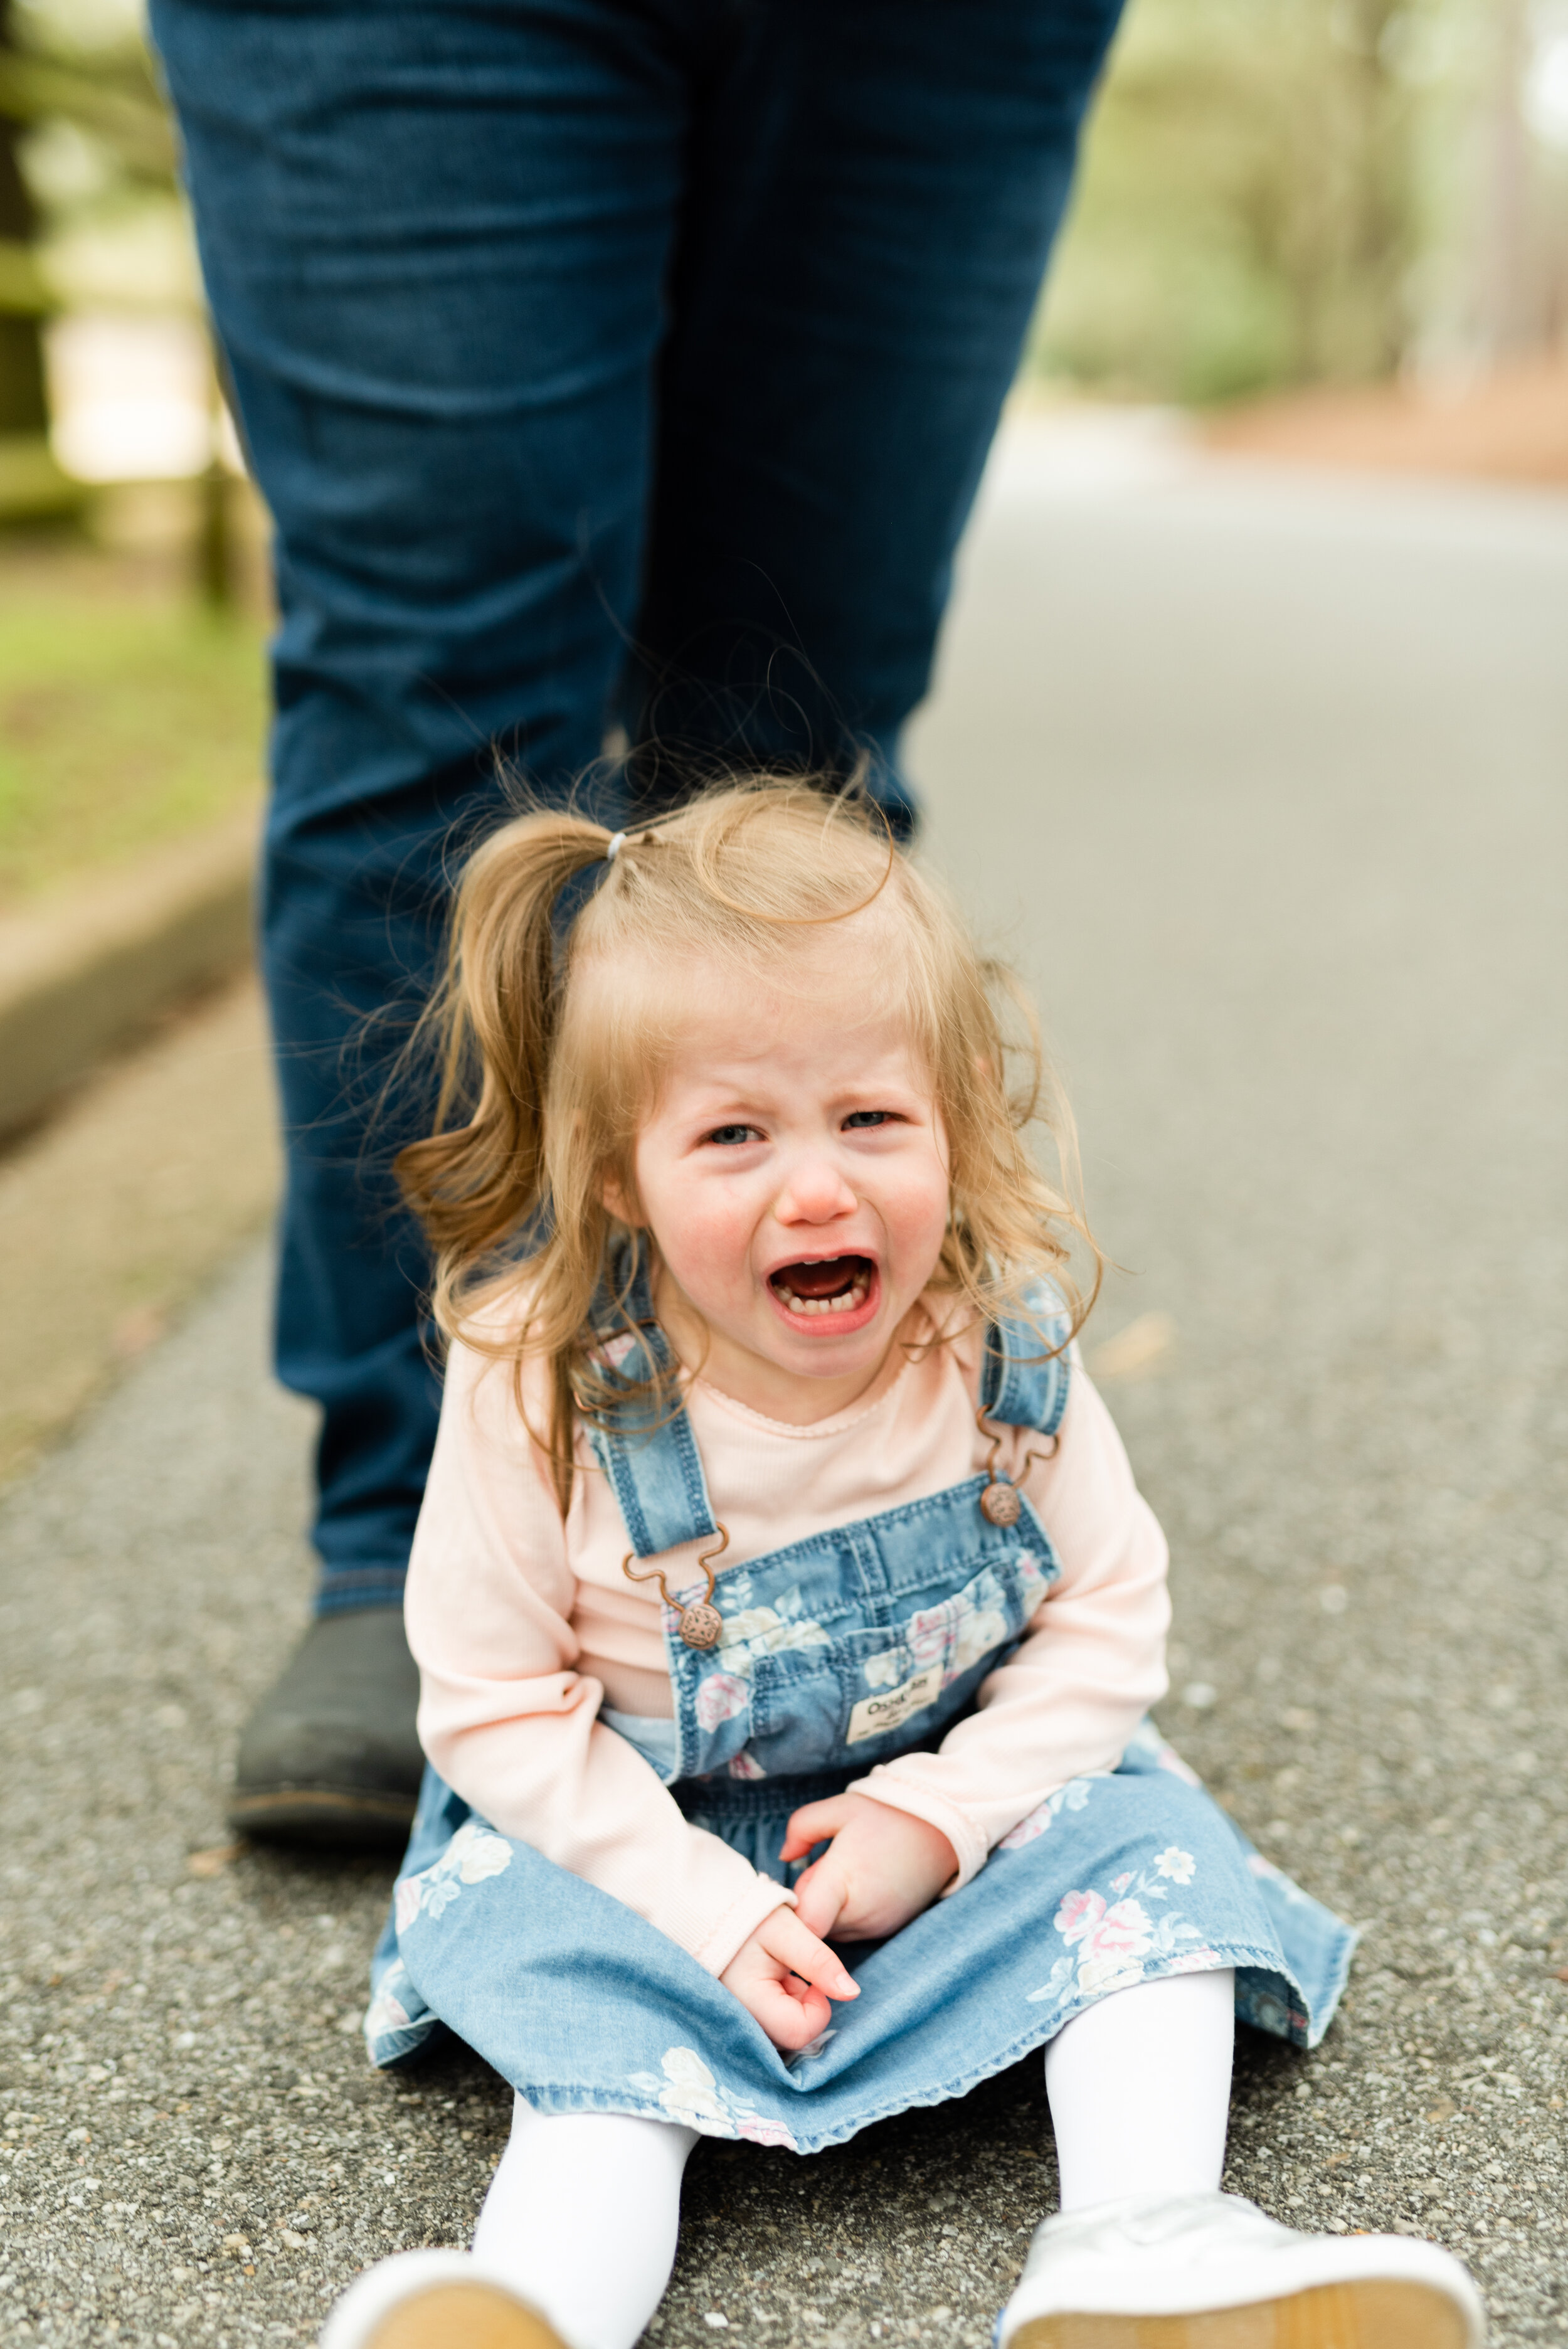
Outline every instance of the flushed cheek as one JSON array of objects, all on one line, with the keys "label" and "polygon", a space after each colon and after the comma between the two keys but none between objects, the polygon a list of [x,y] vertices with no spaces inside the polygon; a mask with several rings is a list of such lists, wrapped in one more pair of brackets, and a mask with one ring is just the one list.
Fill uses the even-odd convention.
[{"label": "flushed cheek", "polygon": [[745,1204],[693,1176],[690,1170],[670,1165],[656,1150],[643,1150],[638,1155],[637,1174],[642,1205],[663,1258],[688,1295],[704,1288],[709,1296],[744,1273],[746,1255],[755,1220]]},{"label": "flushed cheek", "polygon": [[672,1245],[661,1244],[664,1255],[689,1296],[732,1299],[749,1291],[753,1285],[748,1249],[753,1227],[751,1220],[719,1212],[686,1217]]},{"label": "flushed cheek", "polygon": [[883,1203],[882,1220],[891,1242],[896,1278],[914,1280],[917,1287],[923,1287],[937,1261],[946,1227],[949,1200],[944,1179],[915,1186],[908,1195]]}]

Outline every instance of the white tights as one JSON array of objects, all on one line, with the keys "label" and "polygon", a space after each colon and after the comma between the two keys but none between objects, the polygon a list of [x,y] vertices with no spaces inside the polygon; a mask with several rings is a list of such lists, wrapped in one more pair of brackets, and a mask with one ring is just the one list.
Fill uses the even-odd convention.
[{"label": "white tights", "polygon": [[518,2096],[509,2141],[480,2214],[472,2249],[490,2269],[504,2275],[554,2326],[570,2349],[632,2349],[659,2304],[673,2266],[677,2238],[681,2178],[697,2133],[688,2127],[634,2116],[594,2114],[540,2115]]},{"label": "white tights", "polygon": [[[511,2137],[478,2222],[474,2251],[546,2315],[572,2349],[632,2349],[660,2302],[675,2260],[682,2174],[696,2136],[690,2128],[628,2115],[539,2115],[518,2098]],[[1135,2194],[1182,2194],[1216,2188],[1222,2165],[1233,2038],[1233,1974],[1223,1971],[1164,1978],[1101,1998],[1068,2023],[1045,2051],[1046,2079],[1058,2156],[1064,2210]]]},{"label": "white tights", "polygon": [[1222,2174],[1234,2032],[1234,1975],[1228,1970],[1161,1978],[1099,1999],[1071,2020],[1045,2050],[1045,2073],[1058,2158],[1061,2209],[1068,2210],[1132,2195],[1195,2193],[1215,2189]]}]

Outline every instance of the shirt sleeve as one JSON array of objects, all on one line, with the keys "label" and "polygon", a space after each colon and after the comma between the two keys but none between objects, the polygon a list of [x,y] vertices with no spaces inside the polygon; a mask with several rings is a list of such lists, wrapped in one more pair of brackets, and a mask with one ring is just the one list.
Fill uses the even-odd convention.
[{"label": "shirt sleeve", "polygon": [[598,1721],[603,1684],[575,1669],[580,1648],[570,1624],[577,1587],[548,1463],[518,1411],[510,1368],[458,1343],[451,1350],[434,1456],[412,1551],[406,1598],[407,1637],[421,1674],[418,1734],[438,1773],[492,1826],[634,1909],[717,1977],[765,1916],[794,1898],[716,1837],[689,1824],[648,1763],[629,1742]]},{"label": "shirt sleeve", "polygon": [[[1055,1455],[1018,1473],[1005,1454],[998,1464],[1018,1476],[1049,1537],[1061,1570],[1012,1658],[980,1684],[977,1711],[950,1732],[936,1753],[905,1755],[876,1767],[851,1789],[920,1816],[947,1835],[960,1863],[949,1892],[973,1878],[995,1844],[1054,1791],[1078,1775],[1113,1770],[1148,1707],[1167,1691],[1163,1645],[1170,1618],[1167,1546],[1159,1524],[1136,1487],[1126,1453],[1109,1413],[1086,1374],[1076,1365]],[[1020,1464],[1029,1444],[1028,1432],[1017,1432],[1012,1455]]]}]

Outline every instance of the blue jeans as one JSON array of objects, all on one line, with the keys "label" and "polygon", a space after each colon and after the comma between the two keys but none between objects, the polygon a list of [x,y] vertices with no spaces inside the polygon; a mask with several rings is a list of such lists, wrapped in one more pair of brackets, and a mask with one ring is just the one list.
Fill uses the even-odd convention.
[{"label": "blue jeans", "polygon": [[[547,801],[579,787],[600,814],[668,805],[714,767],[780,762],[844,773],[861,757],[896,822],[913,817],[898,767],[899,730],[925,689],[952,564],[1068,189],[1079,124],[1119,0],[153,0],[153,31],[180,118],[208,289],[255,473],[276,523],[279,623],[262,933],[289,1154],[277,1319],[279,1375],[322,1406],[317,1538],[325,1609],[397,1599],[433,1440],[438,1395],[419,1313],[424,1251],[397,1202],[390,1159],[428,1115],[428,1087],[400,1052],[438,954],[453,862],[509,805],[497,759]],[[589,774],[616,725],[632,745],[625,768]]]}]

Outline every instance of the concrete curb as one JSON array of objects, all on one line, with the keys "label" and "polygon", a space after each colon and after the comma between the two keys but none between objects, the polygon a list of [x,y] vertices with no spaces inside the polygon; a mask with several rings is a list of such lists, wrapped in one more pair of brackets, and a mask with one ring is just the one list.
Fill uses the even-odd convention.
[{"label": "concrete curb", "polygon": [[79,890],[48,909],[0,917],[0,1136],[24,1127],[108,1052],[178,999],[242,967],[252,952],[253,885],[259,819],[252,810],[210,832],[157,853],[125,873]]}]

